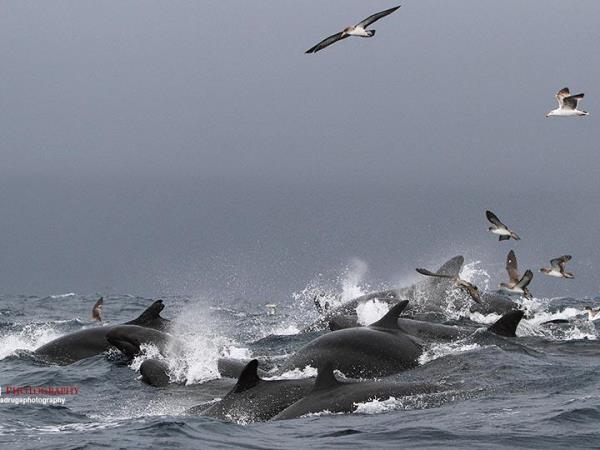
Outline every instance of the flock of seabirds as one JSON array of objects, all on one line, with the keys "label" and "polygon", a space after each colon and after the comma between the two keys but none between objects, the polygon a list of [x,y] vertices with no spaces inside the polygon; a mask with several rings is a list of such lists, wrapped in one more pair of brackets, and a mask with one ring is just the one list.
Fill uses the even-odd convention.
[{"label": "flock of seabirds", "polygon": [[[526,312],[510,296],[531,297],[529,286],[534,276],[530,269],[519,275],[515,252],[510,249],[506,262],[509,282],[501,283],[497,292],[482,292],[472,283],[458,277],[465,259],[461,256],[453,257],[436,271],[421,268],[415,269],[426,278],[411,286],[368,294],[334,307],[317,295],[314,299],[320,318],[300,333],[318,333],[296,351],[278,359],[276,363],[254,359],[250,361],[221,358],[217,365],[221,377],[232,379],[230,389],[218,400],[191,408],[186,412],[226,420],[252,422],[295,418],[324,411],[335,413],[352,412],[362,402],[448,391],[448,386],[431,383],[410,383],[395,381],[393,376],[416,367],[428,343],[453,341],[473,333],[473,329],[429,320],[417,320],[419,308],[444,309],[450,292],[455,289],[464,290],[468,295],[463,300],[472,299],[470,310],[497,314],[502,317],[483,332],[496,339],[516,338],[516,328]],[[137,318],[123,324],[89,327],[53,340],[34,351],[35,355],[50,363],[69,364],[116,348],[127,358],[131,359],[143,353],[145,345],[154,345],[164,358],[146,359],[140,366],[141,380],[150,386],[165,387],[171,383],[169,360],[182,352],[183,344],[169,332],[173,329],[172,322],[159,315],[165,306],[162,300],[157,300]],[[375,36],[375,30],[367,29],[372,23],[398,10],[399,6],[375,14],[323,40],[305,53],[316,53],[339,41],[352,36],[368,38]],[[589,114],[576,108],[584,94],[571,95],[567,87],[555,94],[559,107],[549,112],[546,116],[584,116]],[[389,310],[381,319],[367,326],[360,326],[357,314],[358,306],[374,300],[389,304]],[[491,211],[486,211],[490,232],[498,236],[500,241],[521,239]],[[575,278],[565,267],[571,256],[563,255],[550,261],[550,267],[539,269],[545,275],[567,279]],[[316,378],[282,379],[277,377],[295,369],[304,370],[309,366],[318,370]],[[102,297],[93,307],[92,319],[102,322]],[[586,306],[589,320],[596,319],[598,311]],[[551,326],[566,320],[555,320],[542,324]]]}]

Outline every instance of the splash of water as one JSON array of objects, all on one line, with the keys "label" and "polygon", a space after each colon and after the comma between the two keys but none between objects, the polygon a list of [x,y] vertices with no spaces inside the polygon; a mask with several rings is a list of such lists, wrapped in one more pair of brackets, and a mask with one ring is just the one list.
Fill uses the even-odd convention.
[{"label": "splash of water", "polygon": [[342,279],[341,284],[342,289],[341,298],[342,303],[344,303],[365,294],[364,286],[362,285],[364,278],[368,271],[368,267],[366,263],[360,259],[354,258],[351,263]]},{"label": "splash of water", "polygon": [[45,344],[57,338],[61,335],[48,324],[39,325],[35,324],[30,324],[24,326],[21,330],[16,333],[10,333],[0,337],[0,360],[12,355],[18,350],[27,350],[32,351]]},{"label": "splash of water", "polygon": [[463,279],[476,285],[482,291],[486,291],[490,289],[491,277],[485,269],[481,267],[482,265],[482,261],[474,261],[463,265],[459,276]]},{"label": "splash of water", "polygon": [[377,321],[383,317],[389,310],[389,306],[387,303],[379,301],[378,299],[373,299],[358,305],[356,310],[358,319],[358,323],[365,326],[373,323]]}]

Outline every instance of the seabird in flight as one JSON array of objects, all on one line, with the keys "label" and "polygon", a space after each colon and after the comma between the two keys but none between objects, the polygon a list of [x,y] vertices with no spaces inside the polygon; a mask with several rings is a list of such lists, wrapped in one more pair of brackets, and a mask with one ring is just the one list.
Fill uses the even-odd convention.
[{"label": "seabird in flight", "polygon": [[555,94],[555,98],[557,99],[559,107],[547,113],[546,117],[553,116],[587,116],[589,113],[585,111],[579,110],[577,108],[579,100],[585,97],[583,93],[571,95],[568,87],[565,87]]},{"label": "seabird in flight", "polygon": [[551,268],[541,268],[540,272],[544,273],[550,276],[562,278],[574,278],[573,274],[565,271],[565,264],[573,258],[569,255],[566,255],[553,259],[550,262]]},{"label": "seabird in flight", "polygon": [[305,53],[315,53],[329,46],[338,41],[346,38],[350,36],[355,36],[367,38],[375,35],[375,30],[367,30],[366,28],[378,20],[396,11],[401,6],[399,6],[374,14],[363,20],[356,25],[345,28],[344,30],[326,38],[313,47],[306,51]]},{"label": "seabird in flight", "polygon": [[499,219],[492,211],[486,210],[486,216],[488,220],[492,225],[487,229],[494,234],[499,235],[499,241],[507,240],[511,238],[515,240],[520,240],[520,237],[499,220]]},{"label": "seabird in flight", "polygon": [[527,270],[522,278],[519,276],[516,256],[513,250],[510,250],[507,256],[506,267],[509,277],[509,283],[500,283],[500,289],[510,294],[522,295],[526,298],[531,299],[532,295],[527,287],[533,278],[533,274],[531,270]]}]

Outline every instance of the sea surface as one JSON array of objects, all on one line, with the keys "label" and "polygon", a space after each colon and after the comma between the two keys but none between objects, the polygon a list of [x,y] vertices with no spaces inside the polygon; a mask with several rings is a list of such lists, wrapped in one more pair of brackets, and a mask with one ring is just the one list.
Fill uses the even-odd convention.
[{"label": "sea surface", "polygon": [[[187,408],[223,397],[234,381],[218,378],[217,359],[223,356],[238,358],[260,357],[274,363],[320,333],[301,333],[302,329],[319,317],[311,301],[317,291],[334,302],[343,302],[365,292],[353,270],[341,274],[337,284],[316,281],[278,301],[274,314],[269,314],[264,302],[236,299],[215,301],[183,296],[165,297],[163,316],[175,320],[175,332],[185,343],[184,357],[169,362],[173,384],[165,388],[153,388],[140,382],[138,369],[142,360],[157,354],[154,348],[146,347],[145,354],[131,362],[124,361],[117,352],[110,352],[66,366],[51,365],[34,357],[30,351],[61,335],[95,325],[88,319],[97,294],[62,293],[44,296],[4,295],[0,302],[0,382],[1,386],[78,386],[79,394],[68,396],[64,405],[0,405],[0,445],[5,448],[245,448],[425,448],[438,447],[479,448],[586,448],[598,446],[600,411],[600,349],[595,323],[588,320],[582,308],[600,300],[592,298],[535,299],[522,303],[529,316],[519,325],[517,338],[488,339],[482,329],[500,316],[470,313],[453,292],[449,293],[448,304],[435,319],[472,328],[471,336],[452,343],[432,343],[426,348],[417,368],[396,376],[395,380],[428,381],[453,387],[442,395],[436,394],[358,403],[356,412],[349,414],[317,414],[294,420],[264,423],[232,423],[185,414]],[[132,295],[109,295],[104,302],[105,324],[115,324],[134,318],[154,300]],[[386,304],[373,302],[358,310],[360,322],[369,323],[387,310]],[[461,275],[484,284],[486,273],[472,263],[465,266]],[[286,377],[314,376],[313,369],[285,374]],[[569,323],[561,325],[542,325],[551,319],[567,319]]]}]

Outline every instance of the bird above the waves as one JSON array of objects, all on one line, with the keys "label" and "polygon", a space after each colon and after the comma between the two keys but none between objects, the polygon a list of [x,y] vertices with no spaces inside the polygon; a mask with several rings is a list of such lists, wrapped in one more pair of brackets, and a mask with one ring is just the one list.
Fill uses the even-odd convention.
[{"label": "bird above the waves", "polygon": [[587,310],[588,315],[588,319],[591,321],[595,320],[599,318],[600,318],[600,309],[596,309],[596,310],[589,306],[587,306],[584,308],[586,312]]},{"label": "bird above the waves", "polygon": [[571,95],[568,86],[555,93],[555,97],[558,103],[559,107],[547,113],[545,117],[556,116],[586,116],[590,114],[585,111],[577,109],[578,103],[584,96],[583,93]]},{"label": "bird above the waves", "polygon": [[488,220],[492,225],[487,229],[494,234],[499,235],[499,241],[508,240],[511,238],[515,240],[520,240],[520,238],[515,232],[510,229],[503,223],[499,219],[492,211],[486,210],[486,216]]},{"label": "bird above the waves", "polygon": [[97,322],[102,322],[102,313],[103,301],[103,297],[99,297],[101,298],[94,304],[92,311],[92,320],[99,321]]},{"label": "bird above the waves", "polygon": [[531,270],[527,270],[522,277],[519,276],[516,256],[513,250],[510,250],[507,256],[506,267],[509,277],[509,283],[500,283],[499,287],[503,291],[509,294],[523,295],[526,298],[531,299],[532,295],[529,290],[528,286],[534,276]]},{"label": "bird above the waves", "polygon": [[566,255],[553,259],[550,262],[551,268],[541,268],[540,272],[544,273],[550,276],[562,278],[574,278],[573,274],[565,271],[565,267],[566,263],[572,259],[572,255]]},{"label": "bird above the waves", "polygon": [[449,279],[454,281],[454,287],[462,289],[467,292],[474,301],[481,304],[480,296],[478,287],[468,281],[464,280],[457,276],[435,273],[423,268],[417,268],[416,271],[421,274],[426,276],[444,278]]},{"label": "bird above the waves", "polygon": [[392,13],[401,7],[399,6],[371,15],[354,26],[347,27],[342,31],[328,37],[323,40],[316,45],[305,52],[306,54],[315,53],[347,37],[354,36],[367,38],[375,36],[375,30],[367,30],[366,28],[378,20]]}]

